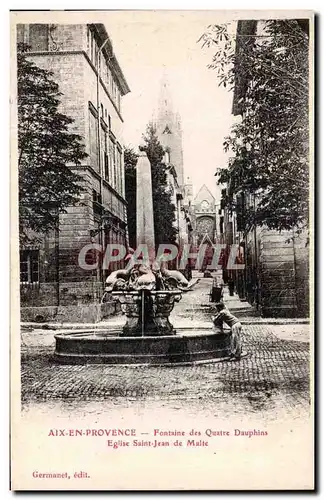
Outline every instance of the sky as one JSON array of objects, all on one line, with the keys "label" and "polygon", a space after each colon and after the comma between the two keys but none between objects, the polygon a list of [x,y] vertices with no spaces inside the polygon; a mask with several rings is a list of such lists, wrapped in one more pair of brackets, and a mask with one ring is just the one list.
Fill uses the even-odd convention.
[{"label": "sky", "polygon": [[224,21],[219,11],[164,11],[128,12],[109,12],[104,23],[112,41],[115,53],[131,90],[122,100],[122,112],[124,120],[124,144],[135,148],[142,142],[141,137],[157,106],[161,76],[167,74],[171,89],[174,109],[181,114],[183,133],[184,177],[191,176],[195,195],[204,183],[218,199],[220,190],[216,185],[215,171],[217,167],[226,165],[227,156],[223,151],[223,139],[228,134],[234,118],[231,114],[232,94],[225,89],[219,87],[214,71],[206,67],[211,62],[213,51],[201,48],[201,43],[196,43],[209,24],[217,24]]}]

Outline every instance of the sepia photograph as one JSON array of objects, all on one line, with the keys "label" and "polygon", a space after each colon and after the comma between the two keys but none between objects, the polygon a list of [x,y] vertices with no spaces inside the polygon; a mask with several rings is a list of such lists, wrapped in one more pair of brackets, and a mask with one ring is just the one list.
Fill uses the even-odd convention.
[{"label": "sepia photograph", "polygon": [[28,11],[10,12],[11,62],[11,206],[11,490],[209,490],[213,491],[256,490],[314,490],[313,312],[314,190],[313,98],[314,16],[311,11],[129,10],[56,12]]}]

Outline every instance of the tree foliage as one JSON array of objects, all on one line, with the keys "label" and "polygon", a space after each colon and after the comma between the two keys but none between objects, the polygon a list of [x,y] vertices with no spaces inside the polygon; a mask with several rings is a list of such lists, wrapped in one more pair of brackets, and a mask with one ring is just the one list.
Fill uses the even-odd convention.
[{"label": "tree foliage", "polygon": [[[143,137],[144,142],[143,149],[146,153],[151,165],[154,222],[155,242],[157,248],[159,244],[174,243],[176,239],[177,230],[174,226],[175,218],[175,207],[171,201],[171,195],[168,188],[167,179],[167,167],[163,161],[164,154],[164,150],[158,139],[155,128],[153,124],[149,124],[146,133]],[[126,195],[126,199],[128,203],[128,223],[130,246],[136,246],[136,168],[137,156],[134,151],[130,149],[126,149],[124,153],[125,169]]]},{"label": "tree foliage", "polygon": [[70,167],[76,167],[86,155],[81,141],[81,137],[71,132],[69,128],[73,122],[71,118],[59,112],[59,108],[61,94],[57,83],[53,81],[51,72],[38,67],[28,59],[27,46],[18,45],[17,66],[18,96],[18,158],[19,180],[19,215],[20,237],[22,241],[29,240],[30,230],[37,233],[46,233],[58,226],[58,214],[66,212],[66,207],[75,205],[79,201],[82,190],[81,183],[81,177],[72,171]]},{"label": "tree foliage", "polygon": [[151,164],[153,203],[154,218],[155,238],[156,247],[160,244],[175,243],[177,231],[174,226],[175,218],[175,207],[172,203],[167,181],[167,167],[163,160],[165,151],[158,139],[154,125],[150,123],[147,128],[146,135],[143,136],[144,142],[144,149]]},{"label": "tree foliage", "polygon": [[[242,192],[246,194],[253,193],[255,205],[245,207],[244,219],[246,228],[252,225],[266,225],[269,229],[288,230],[295,228],[299,233],[308,223],[309,171],[309,124],[308,120],[309,100],[309,44],[307,27],[296,20],[277,20],[262,22],[262,29],[246,32],[238,30],[235,33],[229,24],[210,26],[200,40],[204,46],[216,48],[210,68],[215,71],[219,84],[234,92],[234,105],[242,116],[241,121],[232,126],[230,135],[224,139],[224,149],[231,154],[227,168],[219,169],[219,184],[227,183],[230,194]],[[229,208],[237,209],[231,195],[227,201],[233,205]]]}]

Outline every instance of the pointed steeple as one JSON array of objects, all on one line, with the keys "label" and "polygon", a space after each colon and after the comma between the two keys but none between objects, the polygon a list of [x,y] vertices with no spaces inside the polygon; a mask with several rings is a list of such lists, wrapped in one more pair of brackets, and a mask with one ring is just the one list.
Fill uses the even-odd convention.
[{"label": "pointed steeple", "polygon": [[178,131],[180,131],[181,134],[182,132],[182,128],[181,117],[179,113],[177,111],[175,116],[176,118],[176,123]]},{"label": "pointed steeple", "polygon": [[183,174],[183,163],[182,140],[181,118],[178,112],[174,111],[171,88],[167,74],[164,71],[160,84],[160,90],[158,104],[158,109],[155,123],[158,137],[163,147],[168,149],[168,151],[170,162],[175,168],[177,175],[177,179],[179,186],[183,187],[184,183]]},{"label": "pointed steeple", "polygon": [[192,181],[190,176],[187,176],[184,187],[184,194],[185,202],[189,204],[190,203],[191,205],[193,198],[193,186]]},{"label": "pointed steeple", "polygon": [[166,112],[172,112],[173,105],[172,100],[170,84],[169,79],[165,71],[162,77],[160,85],[159,106],[160,110],[163,109],[165,113]]}]

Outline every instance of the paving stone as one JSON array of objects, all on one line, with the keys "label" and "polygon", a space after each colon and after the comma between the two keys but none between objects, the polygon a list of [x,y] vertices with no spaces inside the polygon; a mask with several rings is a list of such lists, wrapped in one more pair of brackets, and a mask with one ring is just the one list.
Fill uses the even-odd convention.
[{"label": "paving stone", "polygon": [[293,410],[296,404],[301,405],[305,410],[309,405],[309,343],[281,340],[265,325],[244,326],[243,347],[249,354],[238,362],[223,362],[190,366],[166,367],[127,367],[103,365],[80,365],[68,366],[55,364],[52,359],[53,347],[22,347],[22,402],[27,403],[33,400],[44,401],[49,399],[64,400],[68,398],[77,402],[81,400],[96,400],[119,397],[147,398],[158,397],[167,399],[172,396],[204,400],[231,401],[233,407],[239,404],[243,411],[270,410],[276,400],[282,399],[287,410]]},{"label": "paving stone", "polygon": [[[259,412],[274,419],[278,408],[286,414],[294,414],[308,413],[310,406],[310,391],[309,387],[310,367],[309,343],[305,335],[287,335],[287,325],[284,338],[280,338],[278,326],[261,324],[249,324],[243,326],[243,349],[249,354],[239,361],[214,363],[186,366],[164,367],[97,365],[60,365],[53,362],[54,342],[54,331],[22,332],[22,368],[21,372],[22,392],[22,402],[25,409],[34,404],[46,404],[57,401],[70,410],[78,408],[81,402],[88,401],[91,408],[106,405],[104,409],[140,403],[147,405],[153,404],[157,407],[186,408],[191,412],[212,412],[216,415],[251,414]],[[209,284],[204,282],[194,291],[184,296],[184,302],[180,308],[202,304],[208,293]],[[172,318],[176,321],[180,317],[175,314]],[[210,312],[206,319],[210,321]]]}]

